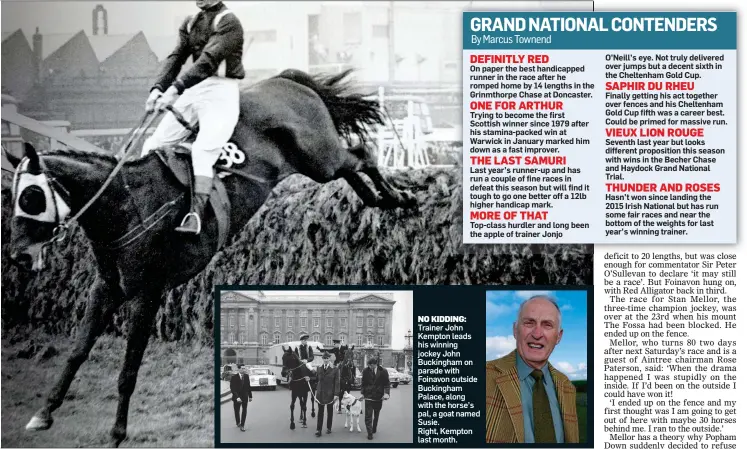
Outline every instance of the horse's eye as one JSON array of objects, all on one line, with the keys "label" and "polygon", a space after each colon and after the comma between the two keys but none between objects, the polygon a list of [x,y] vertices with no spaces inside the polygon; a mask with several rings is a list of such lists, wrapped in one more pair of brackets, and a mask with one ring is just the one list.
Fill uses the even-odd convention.
[{"label": "horse's eye", "polygon": [[19,195],[18,204],[21,210],[25,213],[32,216],[41,214],[46,211],[47,206],[45,193],[41,187],[34,185],[32,185],[25,188]]}]

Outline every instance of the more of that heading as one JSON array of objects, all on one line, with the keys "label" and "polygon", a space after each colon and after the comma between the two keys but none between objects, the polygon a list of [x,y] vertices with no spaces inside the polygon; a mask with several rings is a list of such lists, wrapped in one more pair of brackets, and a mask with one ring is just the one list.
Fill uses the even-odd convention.
[{"label": "more of that heading", "polygon": [[718,29],[716,17],[628,17],[624,16],[612,17],[610,21],[606,22],[604,17],[483,17],[477,16],[470,19],[470,30],[475,32],[576,32],[714,32]]}]

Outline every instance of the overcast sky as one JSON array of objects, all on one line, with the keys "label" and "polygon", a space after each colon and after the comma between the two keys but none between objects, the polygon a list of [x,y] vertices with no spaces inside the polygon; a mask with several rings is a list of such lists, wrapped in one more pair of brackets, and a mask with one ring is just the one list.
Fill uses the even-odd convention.
[{"label": "overcast sky", "polygon": [[[129,34],[141,31],[147,36],[168,36],[176,34],[176,23],[187,15],[196,13],[197,9],[194,1],[158,1],[96,2],[88,1],[84,2],[60,1],[49,2],[31,1],[5,1],[1,2],[2,14],[2,32],[11,32],[21,27],[28,39],[33,35],[37,26],[42,34],[53,33],[73,33],[83,30],[90,35],[92,31],[92,12],[97,4],[102,4],[108,13],[109,34]],[[454,9],[456,15],[461,10],[467,8],[475,10],[591,10],[592,1],[481,1],[405,2],[397,0],[394,8],[435,8]],[[361,4],[367,2],[291,2],[287,1],[259,2],[225,1],[226,5],[248,21],[256,17],[258,8],[279,8],[298,14],[304,14],[310,9],[321,3],[348,4]],[[385,5],[389,2],[376,1],[376,5]]]}]

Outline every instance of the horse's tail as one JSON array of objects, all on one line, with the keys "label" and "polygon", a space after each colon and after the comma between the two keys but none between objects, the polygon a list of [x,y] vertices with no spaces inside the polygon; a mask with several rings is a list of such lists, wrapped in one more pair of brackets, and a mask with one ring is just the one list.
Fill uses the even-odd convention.
[{"label": "horse's tail", "polygon": [[368,95],[354,92],[347,78],[353,70],[349,69],[337,74],[328,75],[322,74],[314,76],[299,70],[289,69],[282,72],[279,77],[291,80],[310,88],[319,95],[329,112],[338,133],[348,141],[354,135],[364,141],[368,136],[370,127],[384,124],[384,117],[378,100],[364,98]]}]

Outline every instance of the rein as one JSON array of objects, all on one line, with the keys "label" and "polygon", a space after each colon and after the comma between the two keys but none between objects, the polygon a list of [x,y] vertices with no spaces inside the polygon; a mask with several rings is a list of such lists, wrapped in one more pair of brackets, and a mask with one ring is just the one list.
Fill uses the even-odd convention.
[{"label": "rein", "polygon": [[[139,124],[132,132],[128,140],[119,152],[122,156],[117,164],[102,185],[97,191],[84,205],[75,215],[66,219],[61,223],[57,225],[53,231],[53,237],[42,246],[44,246],[64,240],[67,235],[70,223],[75,221],[81,217],[101,196],[111,183],[119,172],[125,163],[133,142],[138,133],[143,134],[150,126],[159,114],[153,114],[150,112],[146,112]],[[43,163],[41,157],[39,157],[40,166],[47,177],[53,180],[53,178],[46,174],[46,168]],[[147,120],[150,115],[150,120]]]},{"label": "rein", "polygon": [[[124,166],[134,146],[133,143],[140,140],[144,136],[146,131],[161,113],[148,110],[144,115],[137,126],[130,131],[127,140],[117,153],[119,161],[93,196],[72,216],[65,219],[54,228],[50,239],[42,244],[43,248],[62,241],[67,237],[70,224],[77,220],[93,206],[100,198]],[[108,250],[120,249],[128,245],[147,232],[170,213],[171,207],[175,205],[182,196],[167,203],[154,213],[144,219],[144,223],[128,231],[122,236],[106,244]],[[186,129],[193,134],[197,134],[197,128],[191,125],[173,105],[169,105],[164,108],[173,114],[176,120]],[[42,171],[48,179],[53,190],[61,190],[69,198],[71,194],[52,176],[48,172],[42,158],[38,157],[38,161]],[[268,184],[268,180],[228,167],[221,167],[220,169],[255,183]],[[55,216],[59,219],[59,213],[55,202]]]}]

